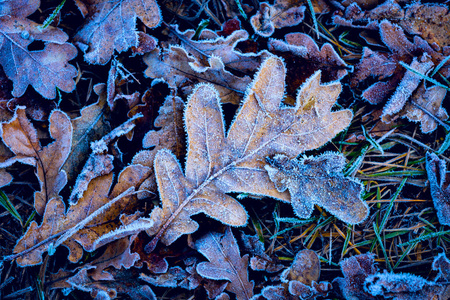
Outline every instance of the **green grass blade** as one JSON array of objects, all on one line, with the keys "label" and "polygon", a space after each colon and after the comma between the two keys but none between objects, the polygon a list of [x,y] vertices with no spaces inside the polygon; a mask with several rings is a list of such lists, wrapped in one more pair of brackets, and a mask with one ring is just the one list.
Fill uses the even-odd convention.
[{"label": "green grass blade", "polygon": [[23,222],[21,217],[13,205],[10,201],[6,194],[1,190],[0,191],[0,205],[4,207],[11,215],[19,221],[22,226],[23,224]]}]

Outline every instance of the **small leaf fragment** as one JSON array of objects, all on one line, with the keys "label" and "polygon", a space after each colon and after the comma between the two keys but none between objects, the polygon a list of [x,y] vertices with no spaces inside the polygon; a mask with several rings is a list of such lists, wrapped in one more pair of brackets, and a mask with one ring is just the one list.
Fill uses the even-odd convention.
[{"label": "small leaf fragment", "polygon": [[428,178],[430,182],[430,190],[434,205],[437,211],[437,215],[439,220],[439,223],[443,225],[450,225],[450,173],[447,172],[445,160],[439,159],[437,155],[433,153],[427,153],[426,158],[426,167]]}]

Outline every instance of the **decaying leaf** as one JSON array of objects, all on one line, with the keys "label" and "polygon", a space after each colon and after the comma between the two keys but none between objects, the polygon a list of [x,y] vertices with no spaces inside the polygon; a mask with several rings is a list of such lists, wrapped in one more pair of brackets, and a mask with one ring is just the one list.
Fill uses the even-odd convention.
[{"label": "decaying leaf", "polygon": [[54,110],[50,116],[50,125],[49,129],[51,136],[55,141],[42,148],[38,140],[36,130],[27,118],[25,114],[25,107],[19,106],[16,110],[13,119],[6,123],[0,125],[3,141],[16,156],[3,163],[8,166],[8,161],[13,162],[17,160],[22,161],[31,159],[36,168],[36,174],[38,178],[41,190],[34,194],[34,205],[37,212],[42,215],[49,200],[57,196],[67,182],[66,172],[60,169],[68,157],[72,136],[72,127],[69,117],[63,112],[59,110]]},{"label": "decaying leaf", "polygon": [[305,248],[297,253],[291,266],[291,267],[282,272],[281,279],[282,284],[274,286],[270,286],[264,287],[261,294],[265,299],[272,300],[282,299],[293,300],[297,299],[302,300],[315,299],[319,296],[325,297],[332,287],[330,282],[319,282],[320,272],[320,263],[317,254],[313,251]]},{"label": "decaying leaf", "polygon": [[264,37],[268,37],[271,36],[276,28],[280,28],[298,25],[299,23],[303,21],[305,9],[304,2],[296,0],[276,0],[273,6],[265,2],[260,3],[260,7],[256,15],[251,17],[250,22],[256,33]]},{"label": "decaying leaf", "polygon": [[92,64],[106,64],[110,59],[115,49],[119,52],[126,51],[132,47],[138,47],[139,43],[139,37],[136,30],[136,19],[139,18],[147,27],[152,28],[156,27],[160,24],[161,20],[160,10],[155,0],[115,0],[111,1],[101,0],[90,0],[83,3],[79,1],[80,10],[88,12],[86,23],[78,32],[74,38],[78,45],[85,54],[85,60]]},{"label": "decaying leaf", "polygon": [[[399,62],[403,62],[419,73],[426,75],[434,67],[441,63],[445,56],[432,48],[428,43],[418,36],[414,37],[414,42],[410,42],[401,28],[385,20],[379,23],[380,32],[383,43],[389,47],[391,53],[376,52],[365,47],[361,61],[356,66],[355,71],[351,79],[351,86],[354,87],[371,76],[376,77],[377,81],[363,92],[363,98],[373,104],[383,103],[390,96],[382,115],[383,121],[389,122],[399,116],[406,116],[415,122],[421,120],[424,132],[430,132],[436,128],[438,124],[435,119],[445,120],[447,116],[440,107],[441,102],[439,92],[434,88],[428,91],[424,87],[420,88],[423,82],[423,77],[404,68]],[[450,65],[444,64],[439,72],[445,77],[450,76]],[[423,98],[433,101],[425,104]],[[429,94],[436,94],[433,98]]]},{"label": "decaying leaf", "polygon": [[82,163],[81,159],[88,156],[89,151],[91,151],[90,144],[92,141],[97,140],[111,131],[109,123],[106,120],[108,116],[108,112],[106,106],[106,89],[104,84],[99,84],[94,87],[94,90],[99,97],[97,102],[83,108],[80,112],[80,116],[71,120],[73,129],[72,143],[69,155],[62,169],[68,174],[69,181],[76,179],[82,168]]},{"label": "decaying leaf", "polygon": [[284,58],[287,66],[287,70],[286,81],[288,82],[287,91],[289,95],[295,95],[295,91],[296,87],[307,80],[312,74],[318,70],[322,71],[321,81],[326,82],[340,80],[348,73],[347,70],[351,69],[340,57],[329,43],[325,43],[320,50],[315,42],[309,35],[301,33],[290,33],[285,35],[285,41],[270,39],[268,43],[268,47],[271,52]]},{"label": "decaying leaf", "polygon": [[211,232],[195,242],[196,249],[207,258],[211,262],[203,262],[197,265],[196,269],[199,275],[208,279],[221,280],[229,280],[226,290],[233,292],[238,300],[249,299],[253,296],[253,289],[254,283],[248,281],[248,254],[241,258],[239,248],[230,228],[227,228],[225,234]]},{"label": "decaying leaf", "polygon": [[156,49],[145,56],[144,61],[148,66],[145,72],[146,76],[153,78],[162,78],[169,83],[169,86],[176,89],[178,88],[182,89],[184,94],[190,94],[195,83],[202,82],[207,82],[212,83],[219,92],[223,102],[238,104],[240,99],[251,80],[248,76],[241,77],[234,75],[225,69],[224,63],[220,57],[212,56],[208,59],[207,65],[203,66],[196,57],[188,53],[184,48],[177,46],[172,46],[162,53],[159,49]]},{"label": "decaying leaf", "polygon": [[426,158],[426,167],[428,178],[430,182],[430,191],[440,224],[445,225],[450,225],[450,189],[449,185],[450,181],[450,176],[446,168],[446,164],[444,160],[438,158],[437,154],[431,153],[427,153]]},{"label": "decaying leaf", "polygon": [[375,264],[374,255],[370,253],[353,256],[343,260],[340,264],[343,275],[344,273],[344,278],[336,278],[335,280],[339,285],[341,291],[346,300],[360,299],[364,299],[371,300],[376,298],[372,296],[364,289],[364,284],[367,277],[376,274],[377,270]]},{"label": "decaying leaf", "polygon": [[295,213],[298,217],[306,219],[311,216],[315,204],[321,206],[341,220],[350,224],[356,224],[365,220],[369,213],[369,209],[365,201],[361,199],[361,194],[363,190],[363,186],[360,181],[350,177],[344,177],[343,173],[343,169],[345,165],[345,159],[341,154],[329,152],[316,157],[307,157],[300,160],[295,159],[291,160],[285,155],[276,155],[272,158],[267,159],[269,165],[265,166],[270,178],[279,192],[283,192],[289,190],[291,197],[291,203]]},{"label": "decaying leaf", "polygon": [[229,69],[246,73],[249,72],[253,72],[259,67],[261,63],[269,54],[267,51],[261,51],[257,53],[242,53],[237,47],[238,43],[249,39],[249,34],[244,30],[236,30],[226,37],[219,36],[216,32],[209,30],[203,30],[197,41],[192,39],[196,31],[192,30],[188,30],[181,32],[176,27],[170,30],[173,35],[173,40],[172,44],[179,44],[186,49],[188,53],[196,57],[197,59],[194,63],[197,68],[201,69],[209,66],[208,59],[213,56],[220,57],[224,65]]},{"label": "decaying leaf", "polygon": [[385,19],[395,22],[410,34],[415,34],[419,35],[429,43],[434,44],[441,48],[450,45],[450,41],[448,33],[450,29],[449,25],[450,17],[448,6],[444,4],[434,3],[424,3],[416,2],[402,8],[398,1],[392,0],[388,0],[370,10],[363,10],[359,4],[355,2],[348,6],[343,14],[337,14],[332,18],[335,24],[360,28],[370,29],[374,30],[377,29],[381,21]]},{"label": "decaying leaf", "polygon": [[[66,42],[69,38],[63,31],[55,27],[49,26],[45,28],[41,28],[38,24],[26,18],[39,8],[40,1],[36,0],[32,1],[16,3],[18,1],[8,0],[4,0],[2,4],[0,16],[0,63],[9,79],[13,81],[14,88],[12,93],[14,97],[19,97],[23,95],[30,84],[36,91],[46,98],[52,99],[56,97],[56,88],[66,92],[70,92],[76,87],[73,78],[77,76],[77,70],[67,62],[76,57],[77,51],[75,47],[71,44]],[[46,44],[43,50],[30,51],[27,47],[35,40],[42,41]]]},{"label": "decaying leaf", "polygon": [[295,107],[280,106],[284,93],[285,66],[278,57],[270,57],[264,62],[255,79],[247,91],[245,99],[226,136],[218,92],[210,85],[203,84],[198,86],[189,99],[185,113],[186,128],[188,133],[188,153],[186,161],[185,175],[173,154],[166,150],[160,150],[156,155],[154,165],[162,206],[153,209],[150,216],[155,222],[155,229],[148,231],[149,235],[156,235],[148,246],[146,251],[152,251],[160,238],[167,246],[184,234],[192,233],[197,230],[198,224],[189,217],[202,212],[231,226],[243,226],[247,220],[247,214],[241,205],[226,193],[231,191],[269,196],[284,201],[290,201],[289,193],[277,191],[264,168],[264,158],[278,153],[293,158],[302,152],[322,146],[348,125],[352,117],[351,110],[330,111],[340,91],[340,83],[320,85],[320,72],[315,73],[302,87],[298,94]]},{"label": "decaying leaf", "polygon": [[[159,110],[159,115],[154,122],[154,127],[160,127],[160,130],[152,130],[147,133],[142,140],[143,148],[155,147],[151,150],[144,150],[137,153],[133,158],[132,162],[135,164],[140,164],[151,168],[152,172],[150,176],[142,183],[140,190],[143,191],[145,190],[154,193],[157,191],[156,180],[153,170],[154,159],[157,152],[162,149],[168,149],[175,153],[178,158],[181,158],[184,153],[183,147],[184,145],[185,134],[183,126],[183,118],[184,102],[178,97],[168,96]],[[139,198],[146,197],[145,193],[142,193]]]},{"label": "decaying leaf", "polygon": [[[114,280],[96,280],[91,277],[89,273],[97,267],[89,265],[85,265],[75,275],[65,280],[65,284],[60,286],[55,286],[54,288],[64,287],[63,292],[66,296],[75,289],[90,293],[91,296],[96,299],[115,299],[119,293],[137,300],[157,300],[156,296],[152,290],[148,285],[141,285],[137,279],[138,275],[138,271],[132,269],[128,270],[124,269],[117,270],[113,269],[108,272]],[[61,274],[55,275],[52,278],[57,278],[66,275],[62,271]]]},{"label": "decaying leaf", "polygon": [[11,183],[13,179],[12,175],[3,169],[0,169],[0,187],[6,186],[7,185]]},{"label": "decaying leaf", "polygon": [[250,259],[250,266],[252,270],[259,271],[265,271],[270,273],[278,272],[285,267],[281,264],[277,264],[269,255],[265,253],[264,244],[259,240],[258,236],[254,236],[242,234],[241,238],[245,250],[250,252],[253,255]]},{"label": "decaying leaf", "polygon": [[429,133],[435,130],[438,124],[435,119],[446,120],[448,119],[447,111],[442,106],[442,104],[447,92],[444,88],[437,86],[433,86],[429,88],[425,88],[425,84],[423,82],[412,96],[411,101],[406,103],[404,109],[405,116],[411,121],[420,122],[422,133]]},{"label": "decaying leaf", "polygon": [[129,193],[138,188],[149,172],[149,168],[139,165],[129,165],[119,175],[118,181],[110,192],[113,179],[113,174],[101,176],[92,180],[82,198],[66,211],[64,202],[58,197],[52,198],[47,204],[41,225],[33,221],[25,234],[18,242],[11,258],[17,258],[17,263],[22,266],[38,264],[42,262],[42,254],[49,250],[53,251],[61,243],[69,249],[69,261],[76,262],[83,256],[83,250],[90,251],[96,250],[93,246],[98,237],[119,227],[118,217],[127,210],[133,209],[137,197]]}]

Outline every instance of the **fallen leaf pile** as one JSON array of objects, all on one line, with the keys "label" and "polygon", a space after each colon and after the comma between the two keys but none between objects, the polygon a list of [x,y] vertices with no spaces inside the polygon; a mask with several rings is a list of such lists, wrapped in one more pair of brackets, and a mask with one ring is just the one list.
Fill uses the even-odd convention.
[{"label": "fallen leaf pile", "polygon": [[219,1],[137,0],[11,1],[0,2],[0,238],[4,243],[0,249],[0,298],[44,299],[161,299],[273,300],[278,299],[450,299],[450,262],[448,256],[450,225],[448,154],[450,139],[447,109],[450,74],[449,4],[390,0],[299,1],[277,0],[272,2],[223,0]]}]

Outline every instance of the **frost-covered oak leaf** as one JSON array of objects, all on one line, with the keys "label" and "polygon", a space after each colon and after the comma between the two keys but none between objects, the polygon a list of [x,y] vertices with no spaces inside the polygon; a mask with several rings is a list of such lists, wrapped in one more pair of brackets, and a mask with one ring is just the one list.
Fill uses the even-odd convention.
[{"label": "frost-covered oak leaf", "polygon": [[270,178],[274,183],[279,192],[289,190],[291,197],[291,203],[297,216],[301,218],[309,218],[314,208],[314,204],[321,206],[341,220],[351,224],[361,223],[368,216],[369,210],[367,205],[361,198],[361,194],[363,190],[363,185],[357,180],[353,178],[344,176],[342,171],[345,165],[345,158],[341,155],[337,153],[326,153],[320,156],[304,158],[300,160],[290,160],[286,155],[277,155],[272,159],[268,158],[269,165],[265,165]]},{"label": "frost-covered oak leaf", "polygon": [[[0,2],[0,63],[9,79],[13,81],[14,88],[12,94],[15,98],[23,95],[29,85],[45,98],[52,99],[56,97],[56,88],[69,93],[76,87],[73,78],[77,76],[77,69],[68,62],[77,56],[77,50],[72,44],[67,43],[68,35],[58,28],[51,26],[43,28],[38,24],[26,18],[39,8],[40,2],[35,0],[26,2],[22,1],[5,0]],[[43,50],[28,50],[28,46],[34,41],[41,41],[46,44]]]},{"label": "frost-covered oak leaf", "polygon": [[65,171],[61,169],[69,154],[72,138],[72,126],[69,117],[63,112],[59,110],[54,110],[51,114],[49,119],[50,123],[49,130],[51,136],[55,141],[44,147],[40,145],[36,130],[26,116],[24,106],[18,106],[12,119],[8,122],[0,124],[1,137],[4,142],[15,155],[15,156],[3,162],[0,166],[6,166],[17,161],[25,163],[30,163],[36,167],[36,174],[38,178],[41,190],[34,193],[34,205],[38,214],[43,215],[47,202],[58,195],[67,182],[67,176]]},{"label": "frost-covered oak leaf", "polygon": [[246,225],[247,215],[243,207],[233,198],[225,194],[231,192],[241,192],[268,196],[283,201],[290,202],[289,192],[279,192],[271,181],[265,169],[265,158],[280,153],[292,158],[306,151],[320,147],[349,125],[353,115],[350,110],[330,111],[340,93],[341,85],[336,82],[325,85],[320,84],[320,72],[317,72],[303,84],[298,94],[295,107],[288,107],[282,104],[284,93],[284,82],[286,70],[282,60],[276,57],[270,57],[262,65],[253,82],[247,90],[245,100],[226,134],[218,92],[209,84],[200,84],[189,98],[185,112],[185,120],[188,137],[188,151],[184,173],[174,155],[166,150],[160,150],[156,155],[154,164],[156,177],[162,203],[162,207],[156,207],[150,214],[156,225],[155,230],[147,231],[151,235],[156,235],[146,249],[150,252],[160,238],[167,246],[184,234],[195,232],[199,225],[189,217],[202,212],[228,225],[235,226]]},{"label": "frost-covered oak leaf", "polygon": [[74,39],[85,54],[85,59],[88,63],[104,65],[109,61],[114,51],[122,52],[139,45],[139,36],[136,30],[136,19],[139,18],[145,26],[152,28],[156,27],[160,24],[161,20],[160,10],[155,0],[90,0],[85,3],[77,2],[80,10],[88,13],[86,24],[79,30]]},{"label": "frost-covered oak leaf", "polygon": [[40,225],[33,221],[24,235],[17,243],[9,259],[17,258],[17,263],[22,266],[34,265],[42,263],[42,254],[55,248],[61,244],[69,249],[68,259],[72,262],[76,262],[81,259],[84,250],[93,252],[96,240],[101,236],[118,228],[120,224],[118,220],[119,215],[134,208],[136,196],[130,195],[130,191],[136,190],[149,173],[149,168],[139,165],[129,165],[119,174],[117,182],[113,188],[113,173],[92,179],[82,198],[75,204],[70,206],[66,212],[64,201],[59,197],[54,197],[48,202]]},{"label": "frost-covered oak leaf", "polygon": [[209,262],[203,262],[197,265],[196,269],[199,275],[208,279],[223,280],[230,280],[226,289],[236,294],[237,300],[249,300],[253,295],[253,291],[254,283],[248,280],[248,263],[249,259],[248,255],[240,256],[239,247],[229,227],[224,234],[213,232],[207,234],[203,237],[195,242],[195,246],[198,251],[208,258]]}]

